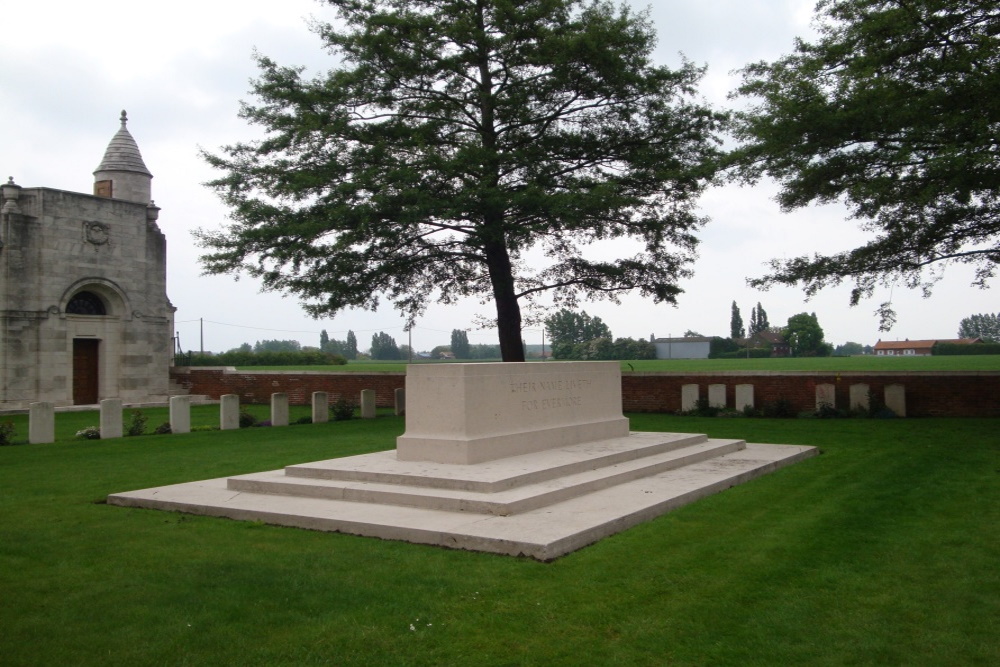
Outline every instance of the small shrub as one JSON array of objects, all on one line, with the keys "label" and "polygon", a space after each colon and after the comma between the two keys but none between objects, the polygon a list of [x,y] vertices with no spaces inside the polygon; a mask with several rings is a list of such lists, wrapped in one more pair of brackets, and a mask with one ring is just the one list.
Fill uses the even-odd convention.
[{"label": "small shrub", "polygon": [[191,428],[191,432],[203,432],[216,431],[220,430],[220,426],[208,425],[199,425]]},{"label": "small shrub", "polygon": [[356,405],[341,396],[338,400],[331,404],[331,413],[334,421],[339,421],[353,419]]},{"label": "small shrub", "polygon": [[874,419],[892,419],[898,417],[898,416],[892,409],[885,406],[880,407],[877,411],[871,412],[870,417]]},{"label": "small shrub", "polygon": [[94,426],[90,426],[76,432],[75,436],[77,439],[96,440],[101,438],[99,427]]},{"label": "small shrub", "polygon": [[13,439],[16,431],[14,424],[11,422],[0,423],[0,446],[14,445]]},{"label": "small shrub", "polygon": [[749,418],[756,418],[761,416],[761,410],[752,405],[747,404],[743,407],[742,412],[743,416]]},{"label": "small shrub", "polygon": [[269,420],[263,420],[265,421],[260,421],[255,424],[256,427],[271,427],[273,423]]},{"label": "small shrub", "polygon": [[171,434],[172,430],[169,422],[164,422],[158,426],[153,430],[154,434]]},{"label": "small shrub", "polygon": [[685,416],[714,417],[718,416],[722,409],[710,405],[710,404],[707,398],[699,398],[695,403],[695,407],[681,414]]},{"label": "small shrub", "polygon": [[131,414],[131,419],[124,424],[124,432],[125,436],[136,436],[143,435],[146,429],[147,417],[143,414],[141,410],[133,410]]},{"label": "small shrub", "polygon": [[312,420],[313,421],[311,416],[303,416],[298,419],[293,423],[296,424],[312,424]]},{"label": "small shrub", "polygon": [[787,399],[779,398],[773,402],[764,405],[762,409],[763,416],[769,418],[795,418],[797,415],[791,403]]},{"label": "small shrub", "polygon": [[246,411],[241,411],[239,415],[239,424],[240,428],[248,428],[257,425],[258,420],[256,416]]},{"label": "small shrub", "polygon": [[822,419],[841,418],[845,416],[845,413],[837,409],[828,403],[823,402],[819,404],[817,409],[812,416]]}]

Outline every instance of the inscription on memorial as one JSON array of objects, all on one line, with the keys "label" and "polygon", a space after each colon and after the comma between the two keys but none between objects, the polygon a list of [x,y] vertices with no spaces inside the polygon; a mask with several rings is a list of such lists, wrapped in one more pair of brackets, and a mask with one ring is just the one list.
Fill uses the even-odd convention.
[{"label": "inscription on memorial", "polygon": [[565,378],[567,379],[509,382],[509,389],[511,393],[524,395],[521,401],[521,411],[528,412],[576,407],[583,405],[583,393],[591,388],[592,380],[585,378]]}]

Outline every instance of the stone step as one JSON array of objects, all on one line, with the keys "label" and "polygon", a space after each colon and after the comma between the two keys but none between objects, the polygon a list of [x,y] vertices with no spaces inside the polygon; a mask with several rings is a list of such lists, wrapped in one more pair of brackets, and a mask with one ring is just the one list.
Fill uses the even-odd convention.
[{"label": "stone step", "polygon": [[578,444],[471,465],[397,460],[395,450],[288,466],[284,469],[287,476],[332,480],[418,486],[492,493],[659,454],[707,441],[705,434],[632,432],[626,437]]},{"label": "stone step", "polygon": [[176,511],[241,520],[254,520],[272,524],[526,557],[549,561],[706,496],[746,482],[819,453],[811,446],[747,444],[745,449],[580,496],[531,511],[505,516],[293,496],[248,493],[229,489],[224,478],[111,494],[107,501],[113,505]]},{"label": "stone step", "polygon": [[[645,455],[630,458],[610,453],[592,458],[584,469],[566,464],[562,465],[565,474],[548,476],[532,483],[523,483],[494,492],[381,482],[337,480],[290,476],[279,470],[230,478],[227,485],[230,490],[261,494],[288,495],[366,503],[386,504],[458,512],[468,512],[506,516],[530,511],[575,497],[685,466],[743,449],[746,443],[741,440],[710,440],[702,438],[701,442],[683,447],[672,446],[664,451],[650,451],[654,447],[640,447]],[[542,452],[513,458],[539,458]],[[507,463],[516,467],[524,467],[510,459]]]}]

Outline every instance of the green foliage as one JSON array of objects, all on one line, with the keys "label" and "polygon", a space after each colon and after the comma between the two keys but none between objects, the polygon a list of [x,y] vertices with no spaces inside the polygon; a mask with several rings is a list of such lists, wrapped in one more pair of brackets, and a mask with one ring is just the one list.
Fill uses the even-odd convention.
[{"label": "green foliage", "polygon": [[[1000,134],[997,75],[1000,70],[1000,4],[981,0],[825,0],[817,5],[819,38],[815,42],[797,41],[795,52],[773,63],[758,62],[745,67],[738,95],[753,99],[748,111],[738,114],[735,132],[742,145],[730,156],[742,179],[753,182],[767,175],[781,184],[778,200],[784,210],[841,200],[875,237],[863,246],[842,253],[771,261],[771,274],[749,281],[754,287],[801,284],[807,294],[852,279],[851,305],[871,296],[877,284],[901,284],[929,292],[937,276],[924,270],[930,264],[965,263],[975,268],[974,285],[984,286],[994,274],[1000,253],[1000,161],[996,139]],[[895,322],[890,303],[879,307],[883,330]]]},{"label": "green foliage", "polygon": [[741,348],[733,351],[721,352],[709,358],[715,359],[757,359],[770,358],[772,353],[770,348]]},{"label": "green foliage", "polygon": [[794,356],[829,356],[833,348],[824,342],[824,333],[815,314],[801,313],[789,318],[784,334]]},{"label": "green foliage", "polygon": [[130,420],[124,424],[123,432],[125,436],[135,436],[144,435],[146,428],[147,418],[141,410],[132,410]]},{"label": "green foliage", "polygon": [[372,359],[377,360],[397,360],[402,359],[401,352],[394,338],[383,332],[379,332],[372,337],[370,354]]},{"label": "green foliage", "polygon": [[256,342],[253,349],[255,353],[274,352],[299,352],[302,348],[300,343],[296,340],[278,340],[265,340]]},{"label": "green foliage", "polygon": [[985,314],[974,314],[961,320],[958,333],[958,338],[981,338],[984,342],[991,343],[1000,343],[1000,313],[992,314],[987,313]]},{"label": "green foliage", "polygon": [[238,423],[240,428],[250,428],[258,425],[259,421],[256,415],[246,410],[240,410]]},{"label": "green foliage", "polygon": [[730,338],[734,339],[745,338],[745,332],[744,323],[738,306],[734,299],[731,306]]},{"label": "green foliage", "polygon": [[747,337],[751,338],[759,333],[768,331],[770,325],[766,311],[762,307],[759,301],[751,312],[750,324],[747,333]]},{"label": "green foliage", "polygon": [[761,412],[762,416],[767,418],[786,419],[798,417],[791,402],[786,399],[779,398],[772,402],[766,403],[761,407]]},{"label": "green foliage", "polygon": [[0,446],[6,446],[14,444],[14,437],[16,433],[15,425],[12,422],[8,421],[6,422],[0,422]]},{"label": "green foliage", "polygon": [[852,342],[848,342],[838,346],[833,351],[834,356],[849,356],[860,355],[864,353],[864,347],[860,343]]},{"label": "green foliage", "polygon": [[356,337],[352,331],[348,331],[346,340],[343,341],[330,338],[324,329],[321,333],[320,350],[325,353],[347,360],[356,359],[358,354]]},{"label": "green foliage", "polygon": [[716,336],[711,338],[709,357],[710,359],[723,358],[732,358],[725,355],[738,352],[741,349],[738,343],[731,338],[724,338]]},{"label": "green foliage", "polygon": [[341,397],[331,404],[331,415],[334,421],[343,421],[353,419],[356,408],[356,404],[343,397]]},{"label": "green foliage", "polygon": [[[544,319],[545,328],[555,359],[610,358],[611,351],[603,348],[611,345],[611,330],[599,317],[592,317],[584,311],[578,312],[563,308]],[[598,340],[607,340],[607,345],[598,342],[589,347],[590,343]]]},{"label": "green foliage", "polygon": [[992,355],[1000,355],[1000,343],[966,344],[952,344],[941,343],[934,345],[931,349],[933,356],[969,356]]},{"label": "green foliage", "polygon": [[649,360],[656,359],[656,347],[647,340],[636,340],[629,338],[618,338],[613,341],[605,336],[580,343],[564,343],[553,347],[553,357],[562,360]]},{"label": "green foliage", "polygon": [[317,350],[285,351],[267,351],[259,352],[247,351],[241,348],[218,354],[200,354],[190,353],[185,363],[190,366],[286,366],[319,365],[343,365],[347,363],[346,359],[342,356]]},{"label": "green foliage", "polygon": [[451,333],[451,351],[456,359],[470,359],[471,351],[469,342],[467,332],[463,330],[454,329]]},{"label": "green foliage", "polygon": [[[494,301],[503,360],[523,361],[521,307],[546,291],[559,303],[573,306],[580,298],[611,298],[633,290],[655,302],[675,303],[679,278],[689,276],[701,220],[694,203],[714,174],[719,153],[716,135],[723,118],[699,102],[695,92],[703,71],[686,61],[676,71],[652,64],[655,35],[650,20],[624,6],[578,0],[454,2],[450,0],[390,1],[330,0],[340,20],[314,28],[335,60],[331,69],[309,81],[300,68],[284,67],[260,55],[260,75],[241,114],[267,139],[224,147],[220,155],[204,155],[223,175],[211,183],[231,211],[232,224],[222,230],[198,232],[208,273],[246,272],[269,288],[299,295],[312,315],[329,315],[351,307],[374,309],[384,295],[412,322],[435,299],[447,304],[462,296]],[[634,239],[643,251],[622,259],[596,258],[589,248],[615,238]],[[539,248],[549,264],[525,260],[531,248]]]}]

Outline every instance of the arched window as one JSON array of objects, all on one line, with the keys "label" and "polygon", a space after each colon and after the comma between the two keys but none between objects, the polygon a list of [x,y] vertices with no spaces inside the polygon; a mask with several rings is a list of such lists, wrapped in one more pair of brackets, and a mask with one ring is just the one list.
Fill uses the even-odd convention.
[{"label": "arched window", "polygon": [[102,316],[107,314],[104,302],[94,293],[87,291],[82,291],[77,293],[71,298],[66,307],[67,314],[92,315]]}]

